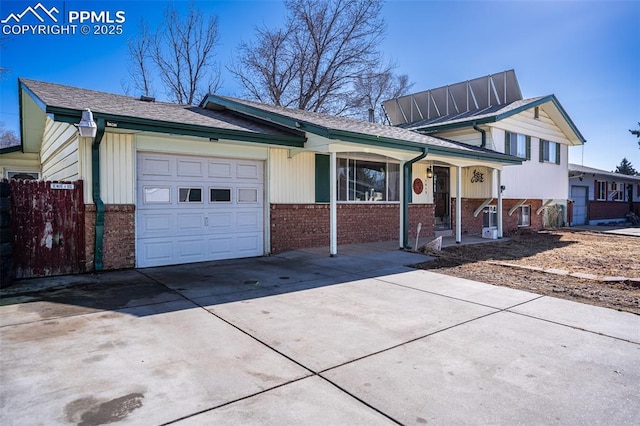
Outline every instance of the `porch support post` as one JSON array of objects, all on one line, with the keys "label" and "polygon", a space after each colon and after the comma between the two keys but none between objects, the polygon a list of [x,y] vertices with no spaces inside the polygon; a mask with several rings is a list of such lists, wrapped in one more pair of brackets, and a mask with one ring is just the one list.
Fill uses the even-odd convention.
[{"label": "porch support post", "polygon": [[498,238],[503,238],[503,206],[502,189],[501,174],[501,170],[497,168],[497,181],[498,191],[497,208],[497,212]]},{"label": "porch support post", "polygon": [[337,156],[335,152],[331,152],[330,155],[330,256],[337,256],[337,190],[336,185],[337,173],[336,169],[337,165]]},{"label": "porch support post", "polygon": [[461,236],[462,234],[461,227],[462,195],[462,166],[456,166],[456,209],[455,213],[456,221],[456,230],[455,228],[456,236],[456,243],[459,244],[461,243]]},{"label": "porch support post", "polygon": [[428,147],[424,147],[422,154],[404,163],[403,166],[404,171],[403,176],[403,197],[401,205],[402,225],[402,243],[404,249],[410,249],[409,242],[409,211],[408,207],[409,201],[409,196],[412,190],[412,183],[411,181],[412,177],[411,168],[414,163],[426,157],[428,153]]},{"label": "porch support post", "polygon": [[[404,214],[401,212],[399,212],[399,248],[401,249],[405,247],[404,234]],[[403,187],[399,194],[400,209],[403,210],[405,196],[404,189],[404,184]],[[400,182],[404,183],[404,161],[401,161],[399,175]]]}]

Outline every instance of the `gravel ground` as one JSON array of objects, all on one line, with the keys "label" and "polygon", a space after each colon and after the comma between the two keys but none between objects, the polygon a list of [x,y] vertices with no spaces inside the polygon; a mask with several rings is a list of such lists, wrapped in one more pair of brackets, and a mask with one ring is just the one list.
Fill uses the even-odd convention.
[{"label": "gravel ground", "polygon": [[439,259],[415,265],[416,267],[454,276],[576,301],[633,313],[640,315],[640,285],[638,281],[610,282],[577,278],[496,265],[488,262],[497,261],[524,266],[566,270],[571,273],[582,273],[595,275],[599,277],[623,277],[640,279],[640,242],[638,238],[590,232],[564,231],[545,232],[513,235],[509,241],[472,245],[447,247],[435,254]]}]

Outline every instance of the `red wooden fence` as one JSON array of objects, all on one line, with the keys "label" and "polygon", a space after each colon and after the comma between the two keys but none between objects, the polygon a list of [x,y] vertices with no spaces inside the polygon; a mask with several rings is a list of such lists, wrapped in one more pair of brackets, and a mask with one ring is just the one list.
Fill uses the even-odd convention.
[{"label": "red wooden fence", "polygon": [[11,222],[14,235],[13,259],[16,278],[24,278],[81,273],[85,271],[85,247],[83,185],[82,181],[68,182],[19,181],[11,180]]}]

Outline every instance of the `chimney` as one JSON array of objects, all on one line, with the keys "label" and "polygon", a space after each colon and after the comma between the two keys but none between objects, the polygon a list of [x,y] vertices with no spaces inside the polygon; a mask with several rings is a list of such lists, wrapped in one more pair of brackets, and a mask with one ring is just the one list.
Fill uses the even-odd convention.
[{"label": "chimney", "polygon": [[368,111],[369,122],[374,123],[375,121],[374,113],[374,109],[373,108],[369,108]]}]

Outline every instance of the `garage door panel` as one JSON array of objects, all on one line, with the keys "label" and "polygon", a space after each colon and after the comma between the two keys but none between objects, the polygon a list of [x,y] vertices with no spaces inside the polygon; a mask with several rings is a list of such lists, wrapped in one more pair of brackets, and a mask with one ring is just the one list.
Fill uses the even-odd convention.
[{"label": "garage door panel", "polygon": [[173,167],[173,161],[171,158],[145,157],[139,164],[139,174],[143,177],[166,177],[171,176]]},{"label": "garage door panel", "polygon": [[203,177],[204,161],[202,160],[178,160],[177,165],[177,177]]},{"label": "garage door panel", "polygon": [[259,164],[251,163],[237,163],[237,177],[240,179],[249,179],[258,180],[261,178],[262,174],[261,168]]},{"label": "garage door panel", "polygon": [[218,259],[226,259],[236,257],[234,254],[235,252],[234,241],[235,243],[235,237],[231,236],[217,236],[215,237],[209,237],[207,243],[208,254],[210,257],[214,257]]},{"label": "garage door panel", "polygon": [[173,231],[172,226],[173,213],[160,213],[158,214],[148,214],[140,217],[141,225],[139,228],[141,236],[153,236],[153,234],[158,234],[165,235]]},{"label": "garage door panel", "polygon": [[183,213],[177,214],[177,229],[179,233],[190,232],[197,232],[201,233],[204,232],[204,213],[200,212],[196,213]]},{"label": "garage door panel", "polygon": [[262,252],[261,251],[262,240],[261,235],[250,234],[252,235],[246,235],[238,236],[237,241],[237,251],[247,256],[258,255],[258,252]]},{"label": "garage door panel", "polygon": [[227,161],[228,162],[218,161],[210,161],[208,167],[208,176],[212,178],[225,178],[232,179],[232,163]]},{"label": "garage door panel", "polygon": [[263,255],[264,251],[264,202],[263,163],[258,161],[138,153],[137,248],[137,266],[144,267]]}]

